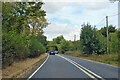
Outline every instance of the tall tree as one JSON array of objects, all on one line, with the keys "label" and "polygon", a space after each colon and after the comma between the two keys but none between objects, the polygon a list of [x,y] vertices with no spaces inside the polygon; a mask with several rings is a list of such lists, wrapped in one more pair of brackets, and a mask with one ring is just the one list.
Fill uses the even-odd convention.
[{"label": "tall tree", "polygon": [[119,49],[118,50],[119,44],[117,43],[119,43],[117,35],[118,33],[118,31],[114,32],[116,33],[110,33],[109,38],[110,36],[110,46],[109,44],[110,49],[110,53],[118,53]]},{"label": "tall tree", "polygon": [[[111,24],[108,29],[108,33],[114,33],[116,31],[115,26],[114,28]],[[104,28],[102,28],[99,30],[102,34],[103,35],[106,37],[107,37],[107,31],[105,26]]]},{"label": "tall tree", "polygon": [[[5,29],[7,29],[6,32],[10,32],[8,31],[13,30],[19,33],[21,32],[26,33],[27,31],[28,35],[30,31],[31,32],[31,34],[37,35],[38,34],[42,34],[43,32],[43,28],[45,28],[48,24],[46,19],[45,18],[46,14],[44,13],[47,13],[43,10],[41,8],[43,4],[43,2],[10,2],[12,3],[8,2],[4,2],[6,3],[3,2],[3,7],[2,6],[3,10],[2,8],[3,12],[2,10],[3,14],[3,30],[5,26]],[[30,27],[32,27],[31,30],[30,29]]]},{"label": "tall tree", "polygon": [[[42,53],[45,52],[46,38],[47,37],[43,36],[43,30],[48,24],[46,18],[45,20],[46,13],[45,11],[41,9],[43,2],[2,2],[2,15],[3,19],[2,24],[2,43],[2,52],[3,64],[10,65],[12,64],[14,60],[18,59],[19,60],[24,59],[30,56],[30,55],[34,57],[38,56]],[[32,34],[33,32],[33,35],[30,34]],[[33,25],[34,24],[36,25]],[[33,31],[34,29],[34,32]]]},{"label": "tall tree", "polygon": [[101,37],[103,41],[105,39],[102,37],[103,36],[99,34],[96,29],[91,27],[91,25],[86,24],[88,25],[84,25],[81,31],[80,40],[80,46],[82,47],[80,47],[83,52],[87,54],[90,54],[95,53],[100,54],[105,52],[105,48],[103,47],[104,45],[101,41]]},{"label": "tall tree", "polygon": [[68,41],[64,40],[62,40],[61,43],[60,49],[61,48],[60,52],[64,53],[65,52],[70,50],[70,45]]},{"label": "tall tree", "polygon": [[62,40],[65,40],[62,34],[61,36],[57,36],[59,37],[53,39],[53,42],[57,43],[55,44],[60,44]]}]

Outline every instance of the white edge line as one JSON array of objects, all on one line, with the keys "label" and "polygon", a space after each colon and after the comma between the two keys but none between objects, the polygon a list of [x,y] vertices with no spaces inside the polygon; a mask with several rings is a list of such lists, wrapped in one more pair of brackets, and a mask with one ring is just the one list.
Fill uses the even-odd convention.
[{"label": "white edge line", "polygon": [[95,73],[86,68],[72,60],[70,60],[79,66],[86,70],[95,76],[103,80],[104,80],[104,79]]},{"label": "white edge line", "polygon": [[27,80],[28,80],[33,77],[38,70],[45,64],[49,57],[49,53],[46,59],[40,66],[41,67],[36,68],[38,69],[36,70],[29,76]]},{"label": "white edge line", "polygon": [[[120,68],[120,67],[112,65],[105,63],[95,61],[86,59],[81,58],[77,57],[74,58],[82,59],[88,61],[97,63],[102,64],[109,66],[116,68]],[[74,56],[69,56],[72,57]],[[62,56],[62,55],[61,54],[61,56]],[[65,54],[65,56],[66,56],[66,55]]]},{"label": "white edge line", "polygon": [[82,71],[89,76],[89,77],[94,79],[97,80],[96,78],[87,72],[77,65],[71,61],[71,60],[59,55],[56,55],[64,59],[69,62]]},{"label": "white edge line", "polygon": [[[92,74],[97,77],[103,79],[101,80],[105,80],[104,79],[93,72],[84,67],[72,60],[62,56],[58,55],[59,56],[67,60],[68,62],[69,60],[72,64],[72,62],[77,64],[78,65]],[[79,66],[74,65],[77,67]],[[93,78],[91,75],[90,76],[92,78]],[[83,72],[85,71],[83,70],[82,70]],[[89,76],[88,74],[87,75]]]},{"label": "white edge line", "polygon": [[88,61],[97,63],[102,64],[109,66],[116,68],[120,68],[120,67],[112,65],[105,63],[95,61],[86,59],[80,58],[81,59]]}]

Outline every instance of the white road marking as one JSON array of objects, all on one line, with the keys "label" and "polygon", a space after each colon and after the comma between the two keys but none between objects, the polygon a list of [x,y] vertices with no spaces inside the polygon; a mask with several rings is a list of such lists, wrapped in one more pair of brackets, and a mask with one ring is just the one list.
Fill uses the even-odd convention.
[{"label": "white road marking", "polygon": [[96,80],[98,80],[96,78],[84,70],[77,65],[71,61],[67,60],[75,66],[86,74],[90,77]]},{"label": "white road marking", "polygon": [[[110,65],[110,64],[105,64],[105,63],[97,62],[98,61],[88,60],[88,59],[83,59],[83,60],[90,61],[90,62],[98,63],[104,65],[110,66],[115,68],[120,68],[118,66]],[[81,58],[82,59],[82,58]]]},{"label": "white road marking", "polygon": [[[85,73],[90,77],[96,80],[97,80],[94,76],[98,77],[99,79],[104,80],[102,77],[100,77],[100,76],[89,70],[88,69],[80,65],[80,64],[77,63],[74,61],[59,55],[56,55],[63,58],[74,65],[75,66],[84,72]],[[91,75],[92,73],[94,76]],[[91,73],[90,75],[89,73]],[[85,72],[88,71],[88,72]],[[87,70],[85,71],[85,70]],[[88,72],[90,72],[88,73]],[[82,68],[83,68],[83,69]]]},{"label": "white road marking", "polygon": [[41,66],[36,69],[38,70],[36,70],[29,76],[27,80],[28,80],[34,76],[41,67],[45,64],[49,57],[49,53],[46,59],[41,65]]},{"label": "white road marking", "polygon": [[77,63],[73,61],[74,63],[86,70],[97,77],[103,80],[105,80],[103,78],[96,74],[84,67]]}]

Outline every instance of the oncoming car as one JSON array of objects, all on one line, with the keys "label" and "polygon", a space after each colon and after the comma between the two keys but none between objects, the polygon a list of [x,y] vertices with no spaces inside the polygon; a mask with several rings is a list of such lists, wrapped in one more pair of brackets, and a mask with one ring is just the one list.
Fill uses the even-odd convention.
[{"label": "oncoming car", "polygon": [[47,52],[51,55],[55,55],[55,54],[54,50],[51,50]]},{"label": "oncoming car", "polygon": [[58,55],[58,51],[54,51],[56,55],[57,53]]}]

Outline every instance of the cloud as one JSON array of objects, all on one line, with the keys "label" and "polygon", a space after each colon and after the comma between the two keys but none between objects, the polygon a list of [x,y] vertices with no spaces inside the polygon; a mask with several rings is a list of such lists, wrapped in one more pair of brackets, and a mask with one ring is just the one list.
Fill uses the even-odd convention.
[{"label": "cloud", "polygon": [[42,9],[46,10],[47,13],[54,13],[58,11],[64,7],[65,5],[66,7],[68,3],[60,2],[45,2],[45,3],[42,7]]},{"label": "cloud", "polygon": [[108,2],[110,0],[42,0],[45,2]]},{"label": "cloud", "polygon": [[55,23],[51,23],[51,25],[50,25],[46,28],[43,30],[45,31],[44,36],[45,34],[48,38],[48,40],[52,40],[52,39],[57,37],[58,36],[63,35],[66,40],[73,40],[73,37],[75,33],[77,35],[77,39],[79,39],[79,37],[81,26],[74,25],[64,24]]},{"label": "cloud", "polygon": [[[79,25],[83,23],[84,22],[89,22],[93,25],[97,24],[101,19],[108,15],[111,15],[116,13],[117,12],[117,8],[115,7],[118,7],[112,4],[106,3],[109,7],[102,9],[98,10],[94,10],[87,8],[85,8],[89,6],[85,6],[75,5],[77,4],[72,5],[64,6],[64,8],[60,9],[60,10],[53,14],[54,13],[48,13],[47,18],[48,20],[61,23],[63,22],[64,23],[66,22],[67,24],[71,23],[69,24],[75,24]],[[103,5],[104,7],[104,4]]]},{"label": "cloud", "polygon": [[[96,11],[107,8],[111,5],[108,4],[108,2],[88,2],[90,3],[86,2],[82,2],[84,3],[80,3],[80,5],[85,7],[92,10],[98,10]],[[79,3],[78,2],[78,4],[79,4]],[[81,5],[81,4],[82,4],[83,5]]]},{"label": "cloud", "polygon": [[[79,37],[81,26],[84,22],[86,23],[88,22],[93,26],[97,24],[97,26],[96,28],[100,29],[100,28],[105,26],[106,24],[105,25],[105,17],[108,15],[112,15],[118,13],[118,7],[117,3],[113,4],[114,3],[98,2],[88,2],[90,3],[82,2],[68,2],[70,3],[64,2],[63,4],[60,2],[56,4],[56,2],[52,3],[53,2],[48,2],[48,7],[46,4],[46,9],[44,6],[44,10],[48,11],[47,12],[47,17],[46,15],[47,21],[48,19],[51,23],[45,30],[45,34],[48,38],[48,40],[52,40],[52,39],[57,37],[58,36],[62,35],[66,38],[65,39],[69,40],[73,40],[74,34],[77,34],[77,39],[79,39]],[[117,17],[119,16],[112,16],[114,17],[109,17],[109,22],[110,26],[111,24],[115,26],[118,26],[118,19]],[[103,19],[104,17],[104,20],[101,22],[100,22]],[[98,25],[99,21],[100,23],[100,25],[99,23]]]},{"label": "cloud", "polygon": [[[97,1],[92,0],[94,1],[85,0],[87,1],[75,1],[73,0],[65,2],[63,2],[67,0],[61,1],[60,2],[56,0],[57,1],[52,1],[48,2],[50,1],[46,2],[45,1],[45,6],[44,4],[42,8],[46,10],[48,13],[52,13],[56,12],[60,10],[66,6],[73,4],[75,6],[74,4],[76,4],[80,6],[85,7],[89,9],[96,10],[107,8],[109,5],[105,3],[109,3],[104,1],[104,2],[101,0],[99,3],[99,0]],[[74,2],[71,2],[72,1]]]}]

